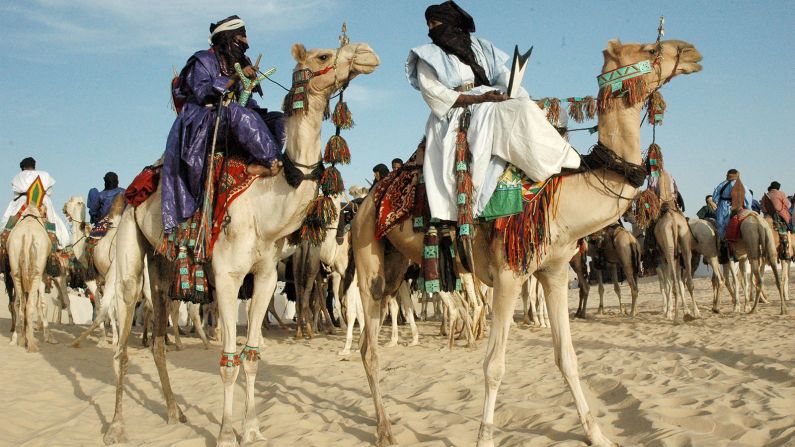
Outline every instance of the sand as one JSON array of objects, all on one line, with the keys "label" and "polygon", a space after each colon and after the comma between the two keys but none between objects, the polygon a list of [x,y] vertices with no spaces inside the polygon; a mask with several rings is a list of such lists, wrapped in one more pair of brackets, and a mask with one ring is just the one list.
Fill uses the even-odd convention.
[{"label": "sand", "polygon": [[[696,279],[696,292],[703,319],[676,325],[660,317],[661,298],[655,279],[642,279],[639,317],[631,319],[616,314],[618,304],[611,289],[607,295],[608,315],[596,316],[597,294],[591,291],[591,320],[571,322],[584,391],[595,416],[609,438],[625,446],[795,446],[795,303],[789,302],[790,317],[780,317],[771,279],[767,278],[767,289],[774,299],[755,315],[712,314],[709,278]],[[41,353],[29,354],[19,347],[9,346],[7,297],[0,295],[0,355],[3,386],[0,390],[0,446],[102,446],[101,437],[113,416],[114,388],[111,346],[97,346],[94,336],[79,350],[68,345],[85,326],[52,325],[58,345],[40,343]],[[366,446],[375,443],[374,410],[358,353],[343,358],[336,355],[345,342],[343,334],[296,341],[287,330],[268,330],[256,389],[262,430],[272,446]],[[438,335],[438,322],[420,322],[420,346],[407,348],[408,327],[401,327],[401,347],[381,350],[383,391],[397,441],[402,446],[474,446],[482,409],[484,340],[472,349],[441,350],[446,341]],[[140,345],[140,327],[135,327],[124,406],[130,446],[212,446],[218,432],[223,398],[218,368],[219,346],[216,341],[208,352],[195,337],[184,337],[185,350],[168,353],[169,370],[176,397],[189,421],[184,424],[166,425],[164,403],[151,353]],[[585,446],[585,441],[572,398],[554,364],[549,330],[516,325],[511,331],[507,354],[506,375],[501,388],[495,418],[498,446]],[[243,411],[242,372],[235,396],[235,429],[240,430]],[[576,309],[576,290],[570,290],[570,308]],[[389,336],[386,328],[381,333],[382,345]],[[732,310],[724,300],[723,311]]]}]

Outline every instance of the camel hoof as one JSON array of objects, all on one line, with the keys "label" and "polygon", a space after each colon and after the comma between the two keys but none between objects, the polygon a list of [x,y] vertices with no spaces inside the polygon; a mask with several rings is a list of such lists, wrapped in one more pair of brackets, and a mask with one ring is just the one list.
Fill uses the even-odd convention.
[{"label": "camel hoof", "polygon": [[216,446],[219,447],[239,447],[236,436],[234,431],[231,427],[227,426],[221,428],[221,432],[219,434]]},{"label": "camel hoof", "polygon": [[391,433],[385,436],[379,436],[379,437],[376,443],[376,447],[384,447],[394,445],[396,444]]},{"label": "camel hoof", "polygon": [[349,350],[342,350],[344,351],[339,351],[338,354],[340,356],[347,356],[351,354],[351,351]]},{"label": "camel hoof", "polygon": [[179,423],[186,423],[187,419],[179,407],[177,407],[175,413],[170,413],[168,419],[167,424],[172,425]]},{"label": "camel hoof", "polygon": [[393,340],[384,346],[386,348],[390,348],[395,347],[398,345],[398,341],[397,340]]},{"label": "camel hoof", "polygon": [[125,432],[123,423],[119,421],[113,421],[103,437],[103,442],[107,445],[117,444],[122,443],[127,443],[127,438]]},{"label": "camel hoof", "polygon": [[690,314],[686,314],[683,316],[683,320],[684,322],[693,321],[699,318],[696,314],[696,316]]},{"label": "camel hoof", "polygon": [[419,344],[419,342],[416,338],[415,340],[411,340],[413,341],[409,343],[408,346],[418,346]]},{"label": "camel hoof", "polygon": [[250,428],[244,428],[244,433],[241,440],[241,444],[245,445],[249,443],[267,440],[260,430],[256,421],[251,424]]},{"label": "camel hoof", "polygon": [[721,313],[719,308],[714,307],[713,306],[712,311],[714,314],[719,314]]}]

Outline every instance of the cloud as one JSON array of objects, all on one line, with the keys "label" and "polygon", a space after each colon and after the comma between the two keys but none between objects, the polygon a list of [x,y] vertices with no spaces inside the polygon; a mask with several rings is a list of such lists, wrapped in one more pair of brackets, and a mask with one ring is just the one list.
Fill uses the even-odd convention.
[{"label": "cloud", "polygon": [[362,86],[355,83],[357,81],[352,81],[352,84],[346,89],[344,94],[345,100],[358,108],[361,107],[364,109],[382,109],[390,104],[390,102],[394,95],[392,91],[384,88],[374,88]]},{"label": "cloud", "polygon": [[36,0],[29,3],[14,3],[0,6],[6,23],[1,37],[4,45],[16,52],[33,51],[43,46],[61,46],[66,52],[77,53],[82,52],[103,53],[135,49],[165,48],[179,55],[194,50],[198,40],[209,34],[209,23],[233,14],[240,15],[247,23],[250,36],[302,29],[321,20],[336,7],[335,2],[327,0],[304,0],[300,2],[289,2],[281,0],[238,0],[232,9],[226,3],[215,0],[135,0]]}]

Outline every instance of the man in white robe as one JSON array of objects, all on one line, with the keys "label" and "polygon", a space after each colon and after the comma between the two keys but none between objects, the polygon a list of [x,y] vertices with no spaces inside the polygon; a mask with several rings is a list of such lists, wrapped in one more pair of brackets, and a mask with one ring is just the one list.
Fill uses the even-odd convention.
[{"label": "man in white robe", "polygon": [[482,212],[491,197],[507,162],[518,168],[534,181],[542,181],[560,172],[561,168],[578,168],[580,163],[579,155],[547,120],[545,114],[522,88],[519,97],[508,99],[505,93],[510,75],[506,63],[509,57],[485,39],[474,38],[469,35],[475,28],[473,19],[452,1],[428,7],[425,14],[430,36],[434,43],[420,46],[410,51],[406,65],[407,76],[412,86],[420,91],[431,112],[426,125],[426,145],[423,172],[432,217],[447,220],[457,220],[457,195],[455,165],[455,143],[460,117],[466,106],[471,110],[471,121],[467,136],[472,161],[470,168],[473,184],[473,210],[475,218]]},{"label": "man in white robe", "polygon": [[47,215],[48,221],[54,223],[56,228],[56,235],[60,246],[64,247],[70,243],[70,234],[67,227],[54,208],[50,196],[55,181],[46,171],[36,170],[36,163],[33,158],[29,157],[23,160],[20,164],[21,172],[16,175],[11,181],[13,197],[2,218],[1,228],[4,228],[9,218],[15,216],[26,202],[27,192],[37,177],[40,178],[46,192],[43,202]]}]

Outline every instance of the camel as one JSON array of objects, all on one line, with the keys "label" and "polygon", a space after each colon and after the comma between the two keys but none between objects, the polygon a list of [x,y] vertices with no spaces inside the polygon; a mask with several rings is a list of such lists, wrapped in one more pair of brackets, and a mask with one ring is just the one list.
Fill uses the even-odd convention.
[{"label": "camel", "polygon": [[46,343],[57,343],[49,330],[46,315],[46,302],[42,298],[44,287],[44,278],[48,257],[52,249],[51,241],[44,226],[45,218],[36,206],[29,203],[8,236],[6,249],[8,254],[9,270],[14,286],[14,326],[11,344],[17,343],[21,347],[26,347],[28,352],[39,352],[38,344],[34,335],[34,323],[37,313],[43,328],[43,336]]},{"label": "camel", "polygon": [[[793,248],[793,242],[795,242],[795,235],[787,231],[786,236],[788,243],[786,252],[782,253],[781,242],[781,235],[776,231],[772,231],[773,241],[773,245],[778,248],[779,255],[777,259],[781,269],[781,280],[784,301],[789,301],[789,287],[790,265],[795,255],[795,248]],[[769,216],[764,216],[765,221],[771,229],[774,228],[773,219]]]},{"label": "camel", "polygon": [[[532,327],[548,328],[550,324],[548,313],[544,298],[543,289],[535,276],[533,275],[525,283],[522,289],[523,311],[524,316],[523,323],[529,325],[532,317]],[[528,308],[528,301],[529,303],[529,311]]]},{"label": "camel", "polygon": [[[661,266],[657,268],[658,277],[663,296],[663,306],[666,318],[676,322],[678,318],[678,300],[681,295],[685,321],[692,318],[700,318],[700,312],[693,294],[694,287],[691,266],[692,256],[690,231],[686,217],[678,210],[671,208],[661,214],[654,227],[654,235],[660,251]],[[684,294],[684,285],[686,285],[693,307],[693,314],[691,315]],[[680,260],[683,265],[679,265]]]},{"label": "camel", "polygon": [[[336,49],[307,49],[301,44],[293,44],[292,54],[297,63],[296,70],[304,70],[312,75],[306,87],[305,108],[286,118],[286,133],[285,174],[258,179],[228,207],[229,222],[215,243],[209,279],[215,288],[223,346],[220,371],[224,392],[223,412],[217,445],[224,447],[239,445],[232,423],[234,386],[242,364],[246,377],[246,401],[242,435],[242,443],[263,439],[255,403],[255,386],[261,339],[261,326],[276,285],[277,273],[276,267],[281,251],[277,243],[298,229],[306,216],[307,206],[317,193],[317,177],[308,175],[321,163],[321,126],[330,97],[357,75],[372,73],[380,63],[378,56],[367,44],[345,44]],[[136,208],[125,209],[118,229],[116,260],[118,281],[120,338],[114,357],[114,369],[117,376],[116,401],[114,417],[104,436],[106,445],[126,440],[122,407],[124,378],[128,364],[127,347],[133,308],[140,292],[144,255],[153,255],[163,237],[160,187],[153,195]],[[154,356],[165,398],[169,424],[186,421],[173,395],[165,362],[163,318],[156,315],[164,311],[161,294],[153,296],[156,318]],[[249,309],[247,338],[242,354],[238,357],[236,343],[236,315],[238,292],[247,273],[254,274],[254,292]],[[299,172],[300,184],[295,188],[287,182],[287,170],[291,167]]]},{"label": "camel", "polygon": [[[587,403],[580,384],[576,356],[572,343],[568,317],[567,292],[568,262],[577,249],[577,240],[615,221],[625,212],[640,185],[635,179],[633,187],[623,175],[601,168],[594,171],[565,177],[559,192],[556,217],[549,222],[549,242],[541,256],[529,261],[527,271],[517,273],[507,265],[502,237],[479,224],[472,230],[474,273],[484,283],[494,287],[492,322],[484,365],[486,396],[477,447],[494,447],[494,414],[498,388],[505,372],[505,350],[516,299],[524,282],[535,272],[544,289],[551,326],[556,362],[574,398],[582,426],[590,444],[600,446],[615,446],[602,432]],[[411,224],[403,223],[395,227],[385,236],[395,249],[385,254],[385,241],[375,239],[375,202],[372,194],[362,203],[353,224],[354,255],[361,296],[366,316],[364,335],[360,343],[363,362],[376,410],[377,446],[391,445],[395,442],[382,397],[379,381],[380,369],[376,342],[383,297],[396,289],[410,260],[419,264],[423,250],[423,235],[414,232]],[[598,128],[601,144],[623,161],[635,165],[634,172],[641,170],[640,129],[642,104],[651,92],[677,75],[699,72],[701,56],[692,44],[681,41],[663,41],[656,44],[624,44],[612,39],[605,50],[602,72],[610,72],[620,67],[654,59],[653,72],[642,75],[647,87],[635,104],[621,101],[611,103],[599,116]],[[494,235],[490,241],[487,233]]]},{"label": "camel", "polygon": [[788,286],[782,283],[777,266],[777,250],[772,229],[762,216],[752,211],[744,210],[743,212],[748,214],[740,225],[741,239],[732,244],[735,255],[739,258],[747,255],[755,289],[755,299],[749,313],[754,313],[759,302],[763,287],[762,276],[765,262],[770,265],[780,297],[780,314],[785,316],[788,312],[785,303],[785,295],[784,290]]},{"label": "camel", "polygon": [[[715,313],[720,313],[720,290],[722,286],[726,287],[732,297],[733,302],[737,302],[736,291],[727,284],[724,274],[718,261],[719,251],[719,240],[716,225],[711,221],[699,219],[692,219],[688,221],[692,240],[691,244],[693,251],[703,257],[705,263],[710,266],[712,271],[713,303],[712,311]],[[724,271],[731,267],[725,265]]]},{"label": "camel", "polygon": [[[592,235],[591,241],[588,245],[588,254],[592,257],[591,266],[596,272],[598,284],[599,300],[598,314],[604,314],[604,307],[603,300],[604,296],[603,273],[605,267],[609,268],[611,275],[614,290],[619,300],[619,313],[637,317],[637,309],[638,287],[637,282],[640,266],[640,245],[637,240],[628,230],[620,226],[613,228],[609,227],[601,231],[601,236]],[[621,290],[617,270],[619,265],[623,271],[631,291],[632,302],[630,311],[625,310],[622,300]],[[588,293],[580,294],[581,300],[576,316],[585,319]],[[598,259],[603,260],[605,265],[594,261]],[[595,243],[593,237],[599,238],[601,242]]]}]

